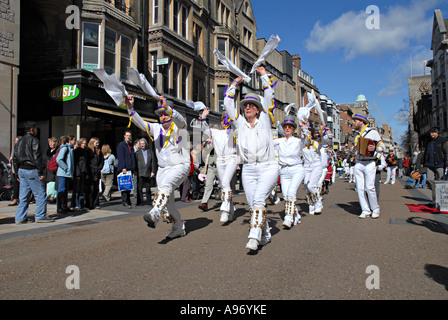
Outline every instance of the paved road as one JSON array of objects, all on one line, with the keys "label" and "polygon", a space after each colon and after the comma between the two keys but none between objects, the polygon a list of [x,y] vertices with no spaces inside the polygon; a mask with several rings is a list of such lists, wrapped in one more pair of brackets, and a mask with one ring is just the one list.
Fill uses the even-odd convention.
[{"label": "paved road", "polygon": [[[405,190],[401,179],[394,185],[381,185],[381,215],[379,219],[358,219],[359,210],[353,184],[337,179],[324,199],[324,213],[313,216],[302,213],[302,223],[290,230],[283,230],[281,214],[283,203],[269,206],[268,220],[272,228],[273,241],[255,254],[248,254],[246,247],[249,217],[243,195],[236,196],[237,219],[224,227],[219,221],[219,203],[208,213],[197,209],[198,201],[184,206],[181,211],[188,233],[185,237],[171,241],[164,240],[171,226],[162,223],[155,229],[148,228],[141,217],[143,210],[122,211],[119,205],[74,216],[59,216],[55,224],[17,226],[11,223],[12,210],[2,202],[0,207],[0,299],[102,299],[247,300],[313,300],[317,299],[372,300],[422,299],[443,300],[448,299],[448,258],[446,248],[448,229],[448,215],[432,215],[424,213],[410,213],[405,203],[429,203],[431,190]],[[65,272],[70,265],[78,266],[80,289],[67,289],[66,280],[74,274]],[[366,279],[378,273],[366,273],[369,266],[376,266],[379,275],[379,289],[369,290],[366,286]],[[299,193],[300,208],[305,209],[303,189]],[[50,213],[55,209],[49,206]]]}]

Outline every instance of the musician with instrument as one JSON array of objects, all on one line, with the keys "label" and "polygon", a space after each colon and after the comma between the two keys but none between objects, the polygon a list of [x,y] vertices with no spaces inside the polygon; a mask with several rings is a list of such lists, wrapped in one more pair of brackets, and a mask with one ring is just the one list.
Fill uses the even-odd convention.
[{"label": "musician with instrument", "polygon": [[386,184],[390,182],[391,184],[395,184],[396,177],[396,173],[398,166],[398,159],[396,155],[394,153],[393,149],[389,149],[389,154],[386,158],[387,169],[387,176],[386,181],[383,183]]},{"label": "musician with instrument", "polygon": [[379,217],[380,209],[375,188],[376,164],[377,160],[382,154],[384,150],[384,144],[380,135],[375,129],[369,127],[369,121],[366,114],[359,112],[352,116],[354,129],[359,132],[355,139],[354,148],[354,152],[356,152],[356,158],[357,162],[355,166],[354,172],[356,183],[356,188],[362,211],[359,218],[363,219],[369,216],[375,219]]}]

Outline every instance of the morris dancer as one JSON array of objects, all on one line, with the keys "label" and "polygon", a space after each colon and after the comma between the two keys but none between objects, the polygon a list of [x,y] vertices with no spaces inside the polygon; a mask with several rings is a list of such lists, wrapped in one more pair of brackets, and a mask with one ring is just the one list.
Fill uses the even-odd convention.
[{"label": "morris dancer", "polygon": [[376,164],[377,159],[381,157],[384,150],[384,144],[379,133],[374,129],[369,127],[369,122],[366,115],[360,112],[351,117],[353,118],[354,130],[360,131],[359,132],[355,139],[354,148],[357,152],[356,159],[357,161],[354,172],[356,184],[356,188],[362,211],[359,218],[363,219],[369,216],[375,219],[379,217],[380,209],[375,188]]},{"label": "morris dancer", "polygon": [[242,81],[241,77],[236,78],[228,89],[224,99],[224,104],[226,111],[230,118],[234,119],[233,123],[238,133],[238,141],[237,148],[240,158],[243,163],[242,176],[242,182],[251,214],[249,238],[246,248],[254,251],[258,249],[258,245],[266,245],[271,239],[271,235],[269,225],[266,219],[266,200],[277,182],[279,171],[278,161],[276,161],[272,134],[271,131],[271,118],[267,106],[270,106],[274,97],[274,91],[271,85],[269,77],[264,67],[257,67],[256,70],[260,75],[264,90],[264,97],[262,102],[261,97],[255,94],[247,94],[240,103],[240,107],[243,109],[244,117],[239,115],[234,102],[235,93],[238,86]]},{"label": "morris dancer", "polygon": [[288,229],[300,222],[301,217],[296,206],[296,201],[297,191],[304,178],[305,174],[303,165],[303,161],[301,157],[301,151],[305,145],[303,140],[298,138],[294,137],[294,132],[297,128],[294,116],[287,115],[282,124],[282,130],[285,136],[274,141],[278,146],[280,173],[282,193],[285,200],[285,214],[283,226]]},{"label": "morris dancer", "polygon": [[212,141],[216,156],[216,165],[220,182],[222,187],[221,197],[222,203],[220,208],[221,212],[220,222],[225,223],[233,220],[235,208],[232,199],[232,194],[231,181],[236,171],[238,163],[236,149],[236,142],[234,132],[231,127],[232,121],[225,113],[221,118],[221,123],[222,129],[213,129],[204,121],[210,112],[209,108],[205,108],[200,117],[200,121],[202,121],[202,129],[207,139],[211,139]]},{"label": "morris dancer", "polygon": [[159,99],[159,106],[155,113],[159,116],[160,124],[144,121],[140,116],[133,108],[134,98],[131,94],[126,97],[126,106],[132,122],[139,128],[147,132],[150,137],[154,139],[154,143],[159,166],[156,177],[158,192],[154,197],[153,206],[150,212],[144,214],[144,219],[150,228],[155,228],[158,221],[162,218],[165,222],[173,224],[172,231],[166,236],[169,239],[185,236],[185,225],[181,218],[179,211],[175,208],[174,197],[174,191],[186,178],[190,170],[190,153],[187,146],[188,140],[188,133],[186,129],[186,123],[182,115],[172,108],[172,103],[163,97]]}]

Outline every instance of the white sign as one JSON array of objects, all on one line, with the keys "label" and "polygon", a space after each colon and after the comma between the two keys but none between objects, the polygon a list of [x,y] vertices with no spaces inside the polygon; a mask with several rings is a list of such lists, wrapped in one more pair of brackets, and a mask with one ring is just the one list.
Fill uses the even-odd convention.
[{"label": "white sign", "polygon": [[161,59],[157,59],[157,66],[163,65],[167,65],[169,62],[169,58],[163,58]]}]

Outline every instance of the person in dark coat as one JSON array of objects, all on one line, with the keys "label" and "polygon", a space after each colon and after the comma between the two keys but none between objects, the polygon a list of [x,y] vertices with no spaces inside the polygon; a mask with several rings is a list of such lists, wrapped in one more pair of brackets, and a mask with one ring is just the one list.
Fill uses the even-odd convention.
[{"label": "person in dark coat", "polygon": [[[80,138],[77,143],[77,147],[74,151],[74,185],[72,197],[71,207],[75,207],[77,209],[84,209],[86,205],[86,199],[88,199],[90,192],[87,187],[87,181],[90,175],[90,158],[88,154],[87,147],[87,140],[84,138]],[[86,188],[88,192],[86,193]]]},{"label": "person in dark coat", "polygon": [[[117,154],[118,162],[117,173],[124,173],[124,175],[128,171],[134,172],[136,167],[134,149],[132,143],[132,134],[130,130],[126,130],[124,134],[124,140],[117,147]],[[122,205],[130,208],[132,207],[131,203],[130,190],[125,190],[121,192]]]},{"label": "person in dark coat", "polygon": [[445,173],[445,169],[448,165],[448,140],[445,138],[439,135],[439,131],[437,127],[430,128],[430,133],[431,139],[428,143],[425,149],[424,159],[423,166],[433,171],[435,176],[434,180],[441,180]]},{"label": "person in dark coat", "polygon": [[155,175],[157,168],[156,158],[154,152],[149,148],[147,139],[143,138],[139,140],[139,149],[135,152],[135,156],[137,169],[137,206],[143,205],[143,188],[147,189],[146,190],[146,194],[147,204],[151,204],[151,180]]},{"label": "person in dark coat", "polygon": [[89,141],[87,150],[89,157],[90,161],[89,184],[90,190],[89,203],[89,209],[100,209],[99,198],[100,194],[99,189],[99,185],[101,177],[101,171],[103,167],[104,163],[104,157],[101,151],[100,145],[100,141],[97,137],[92,137]]}]

